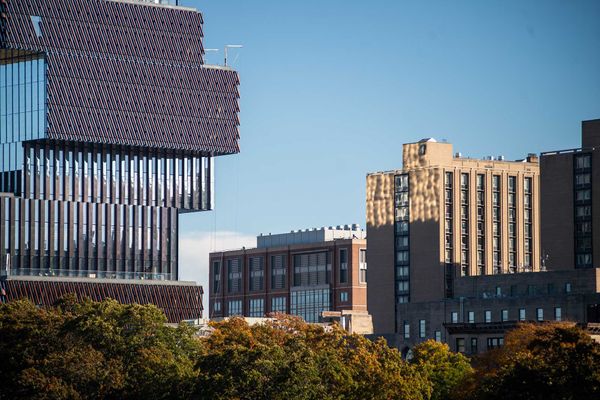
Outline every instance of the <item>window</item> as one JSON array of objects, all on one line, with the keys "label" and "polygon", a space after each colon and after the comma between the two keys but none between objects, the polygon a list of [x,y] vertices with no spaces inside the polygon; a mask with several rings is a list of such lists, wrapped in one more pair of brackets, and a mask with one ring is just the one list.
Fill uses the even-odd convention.
[{"label": "window", "polygon": [[339,249],[339,282],[342,283],[347,283],[348,281],[348,250],[346,249]]},{"label": "window", "polygon": [[591,174],[589,173],[585,173],[583,174],[576,174],[575,177],[575,184],[576,186],[589,185],[591,181]]},{"label": "window", "polygon": [[486,310],[485,313],[485,323],[491,323],[492,319],[492,314],[490,310]]},{"label": "window", "polygon": [[410,338],[410,323],[409,325],[408,321],[404,321],[403,331],[405,340]]},{"label": "window", "polygon": [[347,302],[348,300],[348,292],[346,291],[341,291],[340,294],[340,301],[343,302]]},{"label": "window", "polygon": [[458,312],[452,312],[451,315],[451,322],[454,323],[458,323]]},{"label": "window", "polygon": [[544,319],[544,317],[543,308],[538,308],[537,307],[536,312],[537,321],[543,321]]},{"label": "window", "polygon": [[457,338],[456,341],[456,352],[465,353],[466,349],[465,348],[465,339],[463,338]]},{"label": "window", "polygon": [[213,311],[216,312],[220,312],[221,310],[221,302],[219,301],[215,301],[213,305]]},{"label": "window", "polygon": [[249,317],[263,317],[264,315],[264,299],[251,299],[249,302]]},{"label": "window", "polygon": [[249,261],[249,273],[250,277],[249,284],[249,291],[258,291],[264,289],[264,274],[263,257],[250,257],[248,261]]},{"label": "window", "polygon": [[424,320],[420,320],[419,323],[419,337],[421,338],[425,338],[426,336],[426,321]]},{"label": "window", "polygon": [[504,322],[508,321],[508,311],[507,309],[503,309],[502,311],[501,309],[501,318],[502,322]]},{"label": "window", "polygon": [[220,289],[221,275],[221,265],[220,261],[213,261],[213,293],[219,293]]},{"label": "window", "polygon": [[315,322],[319,322],[322,312],[330,310],[332,298],[332,292],[328,289],[312,289],[308,290],[293,290],[290,294],[290,313],[302,317],[305,321],[310,323]]},{"label": "window", "polygon": [[497,286],[496,289],[496,296],[500,297],[501,295],[502,297],[502,291],[500,286]]},{"label": "window", "polygon": [[468,314],[468,322],[471,323],[475,323],[475,313],[473,311],[469,311]]},{"label": "window", "polygon": [[467,188],[469,183],[469,174],[467,173],[461,173],[461,187],[463,188]]},{"label": "window", "polygon": [[476,338],[471,338],[471,353],[473,354],[477,354],[478,352],[478,339]]},{"label": "window", "polygon": [[316,252],[314,253],[307,253],[294,255],[294,286],[312,286],[328,284],[330,280],[331,264],[329,252]]},{"label": "window", "polygon": [[287,261],[286,255],[272,255],[271,258],[271,289],[282,289],[286,288]]},{"label": "window", "polygon": [[286,305],[286,297],[273,297],[271,300],[271,312],[276,312],[285,313],[287,312]]},{"label": "window", "polygon": [[227,287],[229,293],[236,293],[241,291],[241,281],[242,275],[241,268],[241,264],[239,259],[231,259],[227,261],[227,268],[228,278]]},{"label": "window", "polygon": [[526,309],[522,308],[520,309],[519,310],[519,321],[525,321],[526,319]]},{"label": "window", "polygon": [[501,337],[494,337],[490,338],[487,338],[487,346],[488,350],[489,350],[497,348],[502,347],[504,343],[504,339]]},{"label": "window", "polygon": [[42,19],[40,16],[31,16],[31,18],[34,28],[35,32],[38,37],[41,37],[42,35],[41,25]]},{"label": "window", "polygon": [[399,281],[398,280],[397,285],[398,292],[408,292],[409,290],[409,281]]},{"label": "window", "polygon": [[242,315],[242,301],[240,300],[230,300],[228,303],[228,311],[227,315],[229,316]]},{"label": "window", "polygon": [[591,167],[591,155],[588,154],[575,157],[575,169],[586,169]]},{"label": "window", "polygon": [[[359,279],[360,283],[367,283],[367,258],[366,260],[367,250],[365,249],[359,249]],[[408,236],[404,238],[408,239]]]},{"label": "window", "polygon": [[571,291],[571,283],[565,283],[565,293],[570,293]]},{"label": "window", "polygon": [[441,332],[442,331],[435,331],[435,340],[436,342],[440,342],[442,341]]},{"label": "window", "polygon": [[581,202],[587,201],[591,200],[591,189],[585,189],[581,190],[577,190],[576,193],[576,201]]},{"label": "window", "polygon": [[555,307],[554,310],[554,319],[557,321],[562,321],[562,311],[561,307]]},{"label": "window", "polygon": [[398,251],[397,254],[397,262],[400,263],[407,263],[409,259],[409,252],[407,251]]}]

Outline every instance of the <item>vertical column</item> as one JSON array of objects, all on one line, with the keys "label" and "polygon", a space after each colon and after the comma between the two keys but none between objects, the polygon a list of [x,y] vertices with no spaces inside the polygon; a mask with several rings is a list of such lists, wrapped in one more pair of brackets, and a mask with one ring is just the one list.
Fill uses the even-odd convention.
[{"label": "vertical column", "polygon": [[48,260],[49,266],[52,270],[58,269],[57,255],[58,247],[58,239],[57,237],[59,228],[58,223],[58,201],[52,200],[47,202],[49,207],[48,224],[48,239],[47,237],[49,250],[48,254],[49,262]]},{"label": "vertical column", "polygon": [[53,152],[53,160],[54,170],[51,178],[53,181],[54,191],[54,195],[53,200],[62,200],[61,194],[62,192],[61,183],[61,179],[64,175],[63,170],[62,172],[61,157],[62,151],[58,147],[54,147]]},{"label": "vertical column", "polygon": [[6,257],[8,249],[7,242],[8,242],[6,229],[10,222],[10,214],[6,214],[10,212],[10,202],[9,197],[2,196],[0,199],[0,263],[0,267],[4,273],[7,267],[7,257]]},{"label": "vertical column", "polygon": [[192,176],[191,192],[192,198],[192,204],[191,208],[195,210],[201,209],[199,199],[199,193],[201,193],[201,189],[199,186],[200,158],[193,155],[192,160],[192,169],[190,172]]},{"label": "vertical column", "polygon": [[151,228],[150,226],[151,234],[151,245],[150,256],[149,256],[152,267],[152,273],[157,275],[160,271],[159,270],[160,264],[158,248],[160,246],[159,239],[159,213],[159,208],[154,206],[149,208],[151,215]]},{"label": "vertical column", "polygon": [[142,246],[138,246],[138,250],[141,247],[141,251],[139,251],[140,259],[140,271],[144,272],[144,276],[151,272],[149,258],[149,248],[150,238],[148,234],[149,211],[150,213],[149,207],[142,206],[138,206],[138,210],[140,211],[140,216],[141,220],[138,226],[142,228],[141,237],[141,245]]},{"label": "vertical column", "polygon": [[34,186],[33,198],[39,198],[40,194],[40,186],[41,180],[40,176],[41,172],[40,170],[41,168],[40,151],[39,144],[36,143],[33,147],[33,152],[34,174],[33,178],[34,180]]},{"label": "vertical column", "polygon": [[33,255],[35,262],[40,270],[46,271],[47,267],[46,247],[48,238],[45,226],[47,215],[47,200],[39,200],[35,199],[35,218],[32,225],[32,230],[37,231],[36,252]]}]

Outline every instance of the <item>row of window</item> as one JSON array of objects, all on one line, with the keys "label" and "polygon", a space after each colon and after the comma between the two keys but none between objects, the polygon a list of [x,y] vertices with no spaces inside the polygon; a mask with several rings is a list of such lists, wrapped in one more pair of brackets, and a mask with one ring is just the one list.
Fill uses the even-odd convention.
[{"label": "row of window", "polygon": [[[485,273],[487,260],[486,253],[487,248],[486,229],[486,182],[484,174],[476,174],[475,196],[476,202],[473,207],[475,207],[477,244],[476,249],[470,249],[471,206],[470,201],[470,173],[460,173],[460,180],[460,253],[461,277],[470,274],[470,258],[473,250],[477,266],[476,273],[481,275]],[[492,273],[502,273],[501,247],[502,239],[501,202],[501,175],[493,175],[491,188],[492,202],[491,212],[492,218]],[[516,196],[517,184],[517,176],[508,176],[507,204],[508,222],[507,220],[508,266],[515,271],[517,263],[517,200]],[[533,211],[533,179],[529,177],[523,177],[523,200],[524,204],[523,219],[524,236],[523,241],[524,250],[523,259],[525,268],[530,268],[533,258],[533,223],[532,219]],[[453,249],[454,237],[454,209],[453,172],[445,172],[445,262],[449,271],[455,256]]]},{"label": "row of window", "polygon": [[[0,143],[13,143],[45,137],[46,121],[46,62],[41,53],[14,58],[11,63],[3,61],[0,65]],[[2,167],[6,166],[6,160],[3,160]]]},{"label": "row of window", "polygon": [[[504,337],[491,337],[486,339],[487,346],[487,350],[490,350],[504,346]],[[455,351],[462,353],[466,353],[467,351],[465,343],[465,338],[456,338],[456,346]],[[479,347],[478,338],[474,337],[470,339],[470,347],[471,345],[470,352],[472,354],[477,354],[479,351]]]},{"label": "row of window", "polygon": [[[328,294],[328,292],[316,291],[309,291],[307,292],[293,292],[298,294],[292,296],[292,313],[299,315],[314,312],[316,308],[325,310],[324,306],[330,304],[323,296]],[[250,299],[248,317],[264,317],[266,314],[263,297],[258,299]],[[274,312],[287,313],[287,299],[285,296],[271,297],[271,305],[270,312]],[[227,313],[227,316],[242,315],[241,300],[230,300]],[[349,291],[339,291],[339,301],[346,304],[349,300]],[[221,301],[218,300],[213,302],[213,313],[221,313]]]},{"label": "row of window", "polygon": [[575,236],[574,240],[575,263],[576,267],[585,268],[593,266],[592,235],[592,185],[591,172],[592,159],[591,154],[582,154],[574,157],[574,195],[575,207],[574,211],[575,227]]},{"label": "row of window", "polygon": [[[293,287],[300,287],[317,286],[329,284],[331,275],[330,252],[324,251],[293,255]],[[249,275],[248,286],[249,291],[263,291],[265,286],[265,265],[263,256],[254,256],[248,258]],[[271,290],[285,289],[287,280],[287,255],[271,255]],[[228,271],[228,293],[237,293],[242,291],[242,264],[240,258],[226,260]],[[348,249],[339,249],[339,283],[348,283]],[[212,287],[213,293],[219,293],[221,289],[221,279],[222,273],[220,260],[212,260]],[[359,283],[366,283],[367,275],[366,249],[359,249]]]},{"label": "row of window", "polygon": [[68,276],[74,271],[79,270],[89,273],[104,272],[125,272],[167,274],[172,273],[172,264],[177,262],[177,210],[169,208],[69,202],[25,199],[13,197],[3,197],[0,203],[0,241],[3,245],[3,254],[11,258],[10,267],[13,273],[24,273],[28,270],[39,270],[44,274],[51,270],[53,275]]},{"label": "row of window", "polygon": [[[477,321],[475,311],[467,311],[467,320],[464,322],[471,323],[475,323],[480,322],[489,323],[493,322],[492,310],[484,310],[483,321]],[[499,319],[496,321],[506,322],[510,320],[509,310],[507,309],[500,310]],[[527,316],[526,309],[521,307],[518,311],[518,321],[527,321]],[[544,308],[536,308],[535,320],[540,321],[544,321]],[[554,320],[558,321],[562,320],[562,307],[554,307]],[[455,324],[460,323],[459,318],[459,312],[453,311],[450,315],[451,323]]]},{"label": "row of window", "polygon": [[395,293],[396,303],[408,303],[410,294],[410,279],[409,272],[410,268],[409,249],[409,222],[410,218],[409,211],[409,174],[402,174],[394,176],[394,191],[396,200],[395,209],[395,269]]},{"label": "row of window", "polygon": [[24,144],[24,165],[18,168],[24,168],[23,196],[27,198],[40,198],[92,202],[108,202],[124,204],[159,206],[171,206],[190,209],[208,209],[210,205],[209,190],[212,170],[210,157],[198,157],[179,154],[160,154],[148,149],[121,149],[109,147],[76,147],[68,148]]}]

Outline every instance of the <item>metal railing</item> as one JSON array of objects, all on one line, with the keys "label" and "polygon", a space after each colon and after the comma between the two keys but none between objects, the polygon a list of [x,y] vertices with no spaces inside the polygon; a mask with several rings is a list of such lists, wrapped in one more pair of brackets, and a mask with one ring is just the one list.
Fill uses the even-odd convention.
[{"label": "metal railing", "polygon": [[102,279],[122,279],[145,280],[171,280],[171,274],[167,273],[134,272],[114,271],[79,270],[56,269],[47,268],[19,268],[7,270],[2,268],[0,275],[9,277],[14,276],[28,276],[51,277],[64,277],[79,278]]}]

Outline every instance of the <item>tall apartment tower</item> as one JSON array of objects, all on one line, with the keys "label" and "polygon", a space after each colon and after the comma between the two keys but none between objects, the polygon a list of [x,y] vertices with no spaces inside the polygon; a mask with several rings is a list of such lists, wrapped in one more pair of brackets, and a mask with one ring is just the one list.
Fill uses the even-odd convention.
[{"label": "tall apartment tower", "polygon": [[458,278],[532,271],[540,270],[539,197],[539,167],[537,155],[530,155],[524,160],[506,161],[501,157],[489,157],[485,159],[473,159],[454,154],[451,144],[438,142],[433,139],[426,139],[403,145],[403,166],[401,170],[372,173],[367,176],[367,218],[369,279],[368,306],[373,319],[375,333],[400,333],[403,318],[398,311],[400,305],[433,301],[454,297],[455,282]]},{"label": "tall apartment tower", "polygon": [[178,277],[178,222],[180,213],[209,210],[213,207],[213,157],[238,152],[238,74],[230,68],[206,65],[203,60],[202,15],[194,9],[178,6],[177,1],[119,0],[2,0],[0,5],[0,244],[1,269],[11,277],[27,276],[62,277],[87,279],[176,281]]},{"label": "tall apartment tower", "polygon": [[541,172],[541,195],[544,200],[541,206],[541,217],[542,251],[548,269],[555,270],[600,267],[600,119],[582,121],[582,148],[546,152],[541,154],[540,162]]}]

